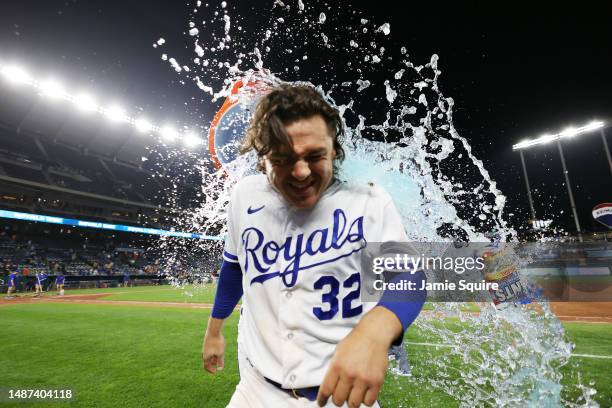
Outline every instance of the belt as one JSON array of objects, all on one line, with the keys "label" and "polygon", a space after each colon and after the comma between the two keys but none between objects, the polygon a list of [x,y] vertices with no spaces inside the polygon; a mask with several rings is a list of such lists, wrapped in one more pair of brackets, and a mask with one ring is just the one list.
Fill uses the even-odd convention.
[{"label": "belt", "polygon": [[311,401],[315,401],[317,397],[319,390],[319,386],[308,387],[304,388],[296,389],[288,389],[284,388],[278,383],[266,377],[264,377],[265,380],[277,388],[287,393],[293,397],[297,399],[302,397],[307,399]]},{"label": "belt", "polygon": [[[309,387],[297,389],[289,389],[283,388],[281,384],[274,381],[260,374],[268,383],[287,393],[293,397],[297,399],[301,398],[305,398],[311,401],[315,401],[317,397],[320,387],[318,386]],[[256,370],[249,358],[245,356],[246,361],[250,364],[252,368]]]}]

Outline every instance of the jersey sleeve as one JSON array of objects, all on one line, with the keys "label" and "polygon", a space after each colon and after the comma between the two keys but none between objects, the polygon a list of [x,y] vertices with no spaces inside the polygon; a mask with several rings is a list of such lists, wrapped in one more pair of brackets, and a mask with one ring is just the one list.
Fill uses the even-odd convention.
[{"label": "jersey sleeve", "polygon": [[234,211],[238,203],[234,202],[237,196],[235,187],[231,195],[227,210],[227,231],[224,245],[223,258],[225,262],[234,263],[238,264],[238,255],[237,238],[235,235],[237,231],[236,225],[237,217]]},{"label": "jersey sleeve", "polygon": [[238,303],[243,294],[242,281],[242,272],[238,263],[232,263],[224,260],[221,270],[213,307],[211,314],[213,318],[224,319],[230,315]]}]

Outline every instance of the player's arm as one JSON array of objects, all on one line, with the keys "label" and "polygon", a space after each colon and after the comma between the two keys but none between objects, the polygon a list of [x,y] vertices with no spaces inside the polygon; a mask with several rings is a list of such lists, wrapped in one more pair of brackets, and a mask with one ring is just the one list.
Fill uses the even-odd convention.
[{"label": "player's arm", "polygon": [[[384,381],[388,363],[388,351],[391,345],[401,343],[405,331],[416,318],[420,312],[427,296],[426,290],[420,290],[426,274],[421,271],[415,273],[407,272],[389,272],[389,281],[411,281],[418,290],[400,291],[385,291],[376,307],[366,314],[345,339],[339,342],[319,392],[318,402],[322,407],[330,397],[337,406],[347,402],[350,407],[357,407],[363,404],[370,406],[375,402]],[[402,252],[405,248],[394,245],[385,245],[387,249],[380,248],[385,252]]]},{"label": "player's arm", "polygon": [[392,341],[400,335],[402,326],[396,316],[385,308],[377,306],[365,315],[357,326],[338,345],[319,391],[317,399],[319,405],[324,407],[330,396],[336,406],[342,406],[346,401],[349,407],[359,407],[362,403],[371,406],[375,402],[384,381],[387,365],[387,353]]},{"label": "player's arm", "polygon": [[240,266],[237,262],[230,262],[226,260],[222,265],[217,287],[213,309],[210,317],[208,321],[206,332],[203,340],[202,353],[203,365],[205,370],[211,373],[215,373],[219,369],[223,369],[224,365],[225,341],[222,333],[223,321],[231,314],[243,294],[242,283],[242,273]]},{"label": "player's arm", "polygon": [[[330,397],[337,406],[341,406],[346,401],[350,407],[357,407],[363,404],[370,406],[376,401],[384,380],[388,363],[388,350],[393,343],[400,343],[406,329],[415,320],[423,306],[426,296],[426,291],[417,291],[408,295],[385,292],[377,306],[367,313],[348,335],[338,345],[319,391],[317,399],[320,406],[325,405]],[[425,275],[421,272],[414,274],[398,274],[397,279],[409,279],[416,282],[418,288]]]}]

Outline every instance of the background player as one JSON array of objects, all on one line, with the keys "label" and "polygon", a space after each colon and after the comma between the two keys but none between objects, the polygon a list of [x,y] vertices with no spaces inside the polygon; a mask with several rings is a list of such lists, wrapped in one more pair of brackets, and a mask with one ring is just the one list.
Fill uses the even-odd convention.
[{"label": "background player", "polygon": [[40,272],[36,274],[35,289],[35,293],[34,298],[39,298],[41,297],[43,292],[44,286],[48,277],[48,275],[44,272]]},{"label": "background player", "polygon": [[16,290],[16,286],[18,277],[18,271],[13,271],[8,275],[7,284],[7,295],[4,297],[7,299],[11,299],[15,297],[13,294]]},{"label": "background player", "polygon": [[[266,174],[243,178],[234,188],[228,211],[228,233],[215,303],[203,342],[203,361],[206,371],[213,372],[224,365],[225,342],[221,332],[223,321],[230,314],[244,292],[239,329],[238,348],[241,379],[230,402],[229,407],[308,406],[332,404],[355,406],[374,405],[386,372],[388,351],[391,344],[400,341],[406,328],[417,316],[425,299],[421,292],[409,303],[361,303],[359,299],[361,257],[365,242],[408,241],[400,218],[388,194],[378,186],[350,186],[335,179],[336,163],[344,157],[340,139],[343,129],[339,114],[312,87],[281,85],[263,98],[258,105],[247,136],[246,150],[255,149],[260,160],[259,167]],[[423,278],[417,273],[413,279]]]},{"label": "background player", "polygon": [[56,289],[58,292],[57,294],[61,296],[65,295],[64,294],[64,289],[65,277],[60,271],[60,273],[56,278],[55,285],[56,283]]},{"label": "background player", "polygon": [[128,271],[125,271],[123,277],[123,287],[127,288],[130,284],[130,275]]},{"label": "background player", "polygon": [[395,360],[394,366],[391,370],[394,374],[404,376],[409,376],[411,373],[411,367],[409,362],[406,348],[403,341],[398,345],[392,345],[389,351],[389,359]]}]

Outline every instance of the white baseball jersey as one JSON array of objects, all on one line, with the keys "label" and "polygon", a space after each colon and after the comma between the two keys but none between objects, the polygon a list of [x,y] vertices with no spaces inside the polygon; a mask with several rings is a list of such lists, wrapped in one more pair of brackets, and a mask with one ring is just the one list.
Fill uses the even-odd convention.
[{"label": "white baseball jersey", "polygon": [[238,262],[243,273],[242,282],[244,292],[238,338],[239,347],[256,369],[263,375],[287,388],[300,388],[321,385],[336,346],[375,304],[360,302],[361,258],[366,242],[408,241],[400,217],[388,193],[380,187],[368,185],[353,188],[338,182],[331,185],[312,209],[301,210],[290,207],[281,195],[270,184],[264,174],[244,178],[233,189],[228,212],[228,233],[225,244],[224,259],[229,262]]}]

